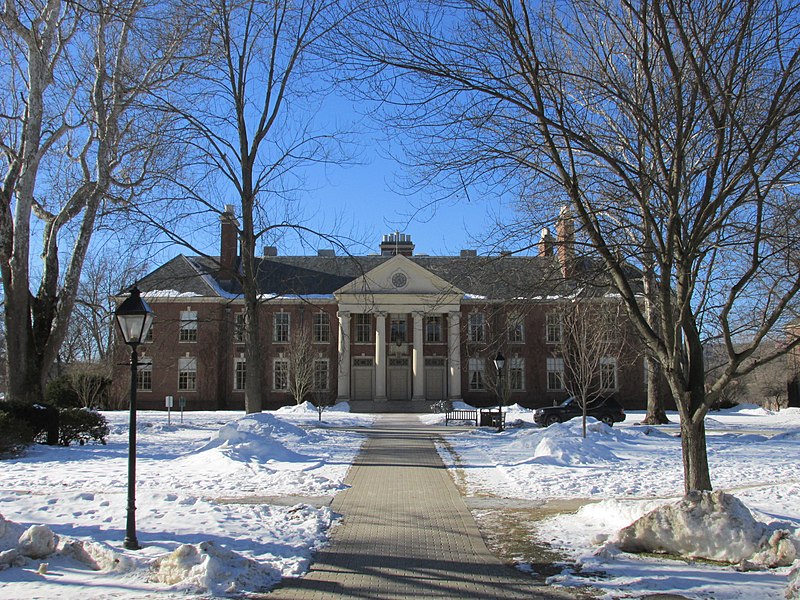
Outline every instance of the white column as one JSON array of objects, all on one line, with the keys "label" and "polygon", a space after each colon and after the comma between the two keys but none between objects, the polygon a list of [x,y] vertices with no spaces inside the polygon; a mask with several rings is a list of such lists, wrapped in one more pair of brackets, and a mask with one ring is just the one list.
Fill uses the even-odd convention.
[{"label": "white column", "polygon": [[413,322],[413,340],[412,363],[412,371],[413,375],[412,382],[412,400],[425,400],[424,377],[423,326],[424,314],[420,312],[415,312],[412,314]]},{"label": "white column", "polygon": [[349,400],[350,388],[350,313],[345,311],[341,311],[337,313],[339,325],[338,346],[338,384],[337,401],[343,401]]},{"label": "white column", "polygon": [[449,398],[453,400],[461,399],[461,345],[460,322],[460,313],[455,311],[448,313],[448,343],[449,369],[448,373],[449,379]]},{"label": "white column", "polygon": [[377,312],[376,317],[375,354],[375,400],[380,401],[386,400],[386,343],[385,339],[386,325],[386,312]]}]

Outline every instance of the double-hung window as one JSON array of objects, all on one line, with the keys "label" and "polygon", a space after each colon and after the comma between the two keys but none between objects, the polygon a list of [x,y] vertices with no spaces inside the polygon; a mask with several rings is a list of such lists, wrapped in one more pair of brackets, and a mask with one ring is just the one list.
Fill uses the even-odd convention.
[{"label": "double-hung window", "polygon": [[288,359],[281,358],[279,359],[275,359],[273,365],[273,389],[279,391],[288,390],[289,384],[289,363]]},{"label": "double-hung window", "polygon": [[330,315],[327,313],[321,312],[314,315],[313,330],[314,343],[326,343],[330,342]]},{"label": "double-hung window", "polygon": [[197,375],[197,361],[196,357],[182,357],[178,359],[178,391],[196,391]]},{"label": "double-hung window", "polygon": [[564,360],[560,357],[547,357],[547,391],[560,391],[564,389]]},{"label": "double-hung window", "polygon": [[469,315],[468,324],[468,342],[483,342],[485,339],[485,319],[483,313],[473,313]]},{"label": "double-hung window", "polygon": [[197,341],[197,328],[198,316],[196,311],[187,310],[180,313],[180,325],[179,342],[193,342]]},{"label": "double-hung window", "polygon": [[468,373],[469,375],[469,390],[485,390],[485,385],[484,380],[485,360],[482,358],[470,358],[468,363],[469,369]]},{"label": "double-hung window", "polygon": [[280,343],[284,343],[289,342],[290,328],[290,313],[275,313],[273,316],[273,342]]}]

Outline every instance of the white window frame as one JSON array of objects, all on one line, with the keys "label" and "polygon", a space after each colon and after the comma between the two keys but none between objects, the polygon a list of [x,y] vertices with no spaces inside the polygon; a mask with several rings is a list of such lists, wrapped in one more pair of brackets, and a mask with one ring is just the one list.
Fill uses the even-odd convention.
[{"label": "white window frame", "polygon": [[550,313],[546,315],[546,343],[551,344],[561,344],[563,337],[563,319],[561,314],[557,313]]},{"label": "white window frame", "polygon": [[289,391],[289,358],[275,358],[273,361],[273,391]]},{"label": "white window frame", "polygon": [[137,376],[137,381],[136,386],[137,392],[148,392],[152,391],[152,383],[153,361],[152,357],[142,356],[138,357]]},{"label": "white window frame", "polygon": [[367,313],[355,313],[355,343],[371,343],[372,339],[372,329],[373,327],[371,314]]},{"label": "white window frame", "polygon": [[[602,357],[600,361],[600,368],[601,386],[604,391],[618,391],[618,382],[617,361],[615,357]],[[607,385],[607,378],[610,376],[613,380],[613,386]]]},{"label": "white window frame", "polygon": [[242,391],[246,389],[246,376],[247,378],[246,359],[243,357],[238,357],[234,359],[234,382],[233,389],[236,391]]},{"label": "white window frame", "polygon": [[[525,391],[525,359],[521,357],[513,357],[508,360],[508,368],[509,386],[511,391]],[[517,380],[515,383],[515,376]]]},{"label": "white window frame", "polygon": [[425,341],[428,343],[443,343],[443,319],[441,315],[432,315],[425,318]]},{"label": "white window frame", "polygon": [[395,342],[406,343],[408,340],[408,320],[406,315],[392,315],[390,318],[390,343],[397,343]]},{"label": "white window frame", "polygon": [[469,314],[468,319],[468,327],[467,336],[469,342],[477,343],[484,342],[486,337],[485,333],[485,318],[483,313],[477,312]]},{"label": "white window frame", "polygon": [[518,315],[512,315],[508,317],[508,343],[525,343],[524,326],[524,319]]},{"label": "white window frame", "polygon": [[564,384],[565,370],[564,359],[561,357],[547,357],[546,361],[547,369],[547,391],[562,391],[565,389]]},{"label": "white window frame", "polygon": [[273,313],[273,343],[288,343],[290,340],[290,335],[291,317],[290,313],[284,312]]},{"label": "white window frame", "polygon": [[482,391],[486,389],[485,382],[485,375],[486,361],[482,358],[469,358],[468,363],[468,383],[470,391]]},{"label": "white window frame", "polygon": [[197,387],[197,357],[188,356],[178,358],[178,391],[196,391]]},{"label": "white window frame", "polygon": [[243,344],[246,340],[245,329],[246,325],[245,314],[244,312],[240,312],[235,314],[234,321],[234,343],[239,344]]},{"label": "white window frame", "polygon": [[[330,388],[330,378],[329,359],[325,358],[320,359],[314,359],[313,366],[313,391],[328,391]],[[324,373],[324,385],[322,386],[318,385],[321,379],[321,373]]]},{"label": "white window frame", "polygon": [[179,342],[197,342],[198,317],[197,311],[187,310],[180,312],[180,319]]},{"label": "white window frame", "polygon": [[331,339],[330,330],[330,315],[326,312],[314,313],[313,332],[314,343],[330,343]]}]

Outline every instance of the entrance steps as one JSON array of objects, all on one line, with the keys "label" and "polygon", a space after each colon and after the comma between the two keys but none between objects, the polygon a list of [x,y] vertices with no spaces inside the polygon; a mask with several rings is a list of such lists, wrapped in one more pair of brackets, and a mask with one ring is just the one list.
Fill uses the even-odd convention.
[{"label": "entrance steps", "polygon": [[431,413],[431,407],[436,401],[431,400],[405,401],[388,400],[386,401],[362,400],[349,400],[351,412],[358,413]]}]

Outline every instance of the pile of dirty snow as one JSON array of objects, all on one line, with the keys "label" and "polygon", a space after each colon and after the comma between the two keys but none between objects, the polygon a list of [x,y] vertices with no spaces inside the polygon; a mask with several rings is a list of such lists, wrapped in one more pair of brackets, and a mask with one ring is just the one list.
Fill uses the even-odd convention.
[{"label": "pile of dirty snow", "polygon": [[692,492],[676,503],[661,506],[653,510],[619,532],[617,546],[623,551],[635,553],[663,553],[692,558],[702,558],[737,564],[744,568],[768,568],[791,565],[797,556],[800,540],[793,538],[791,531],[756,521],[747,507],[735,497],[720,491],[712,492]]}]

